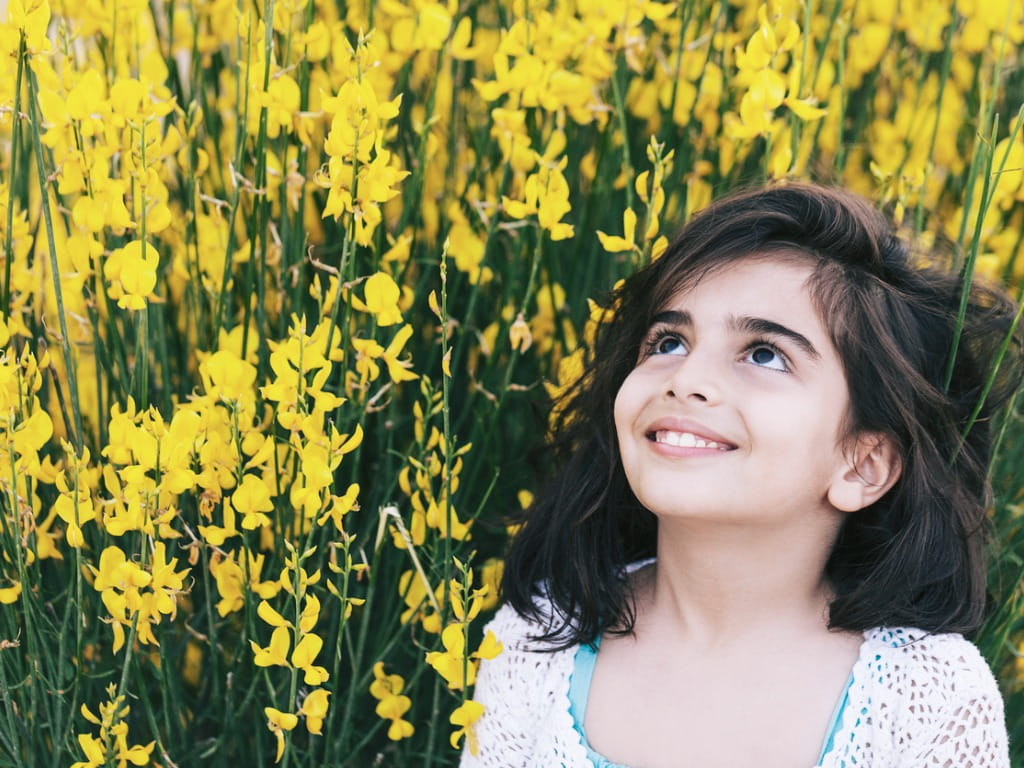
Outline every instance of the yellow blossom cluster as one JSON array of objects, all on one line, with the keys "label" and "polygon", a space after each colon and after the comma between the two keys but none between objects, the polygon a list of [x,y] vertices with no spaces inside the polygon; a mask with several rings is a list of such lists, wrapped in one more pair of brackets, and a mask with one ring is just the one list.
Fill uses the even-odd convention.
[{"label": "yellow blossom cluster", "polygon": [[472,570],[456,559],[455,564],[461,578],[449,580],[448,590],[454,621],[445,627],[441,635],[443,650],[426,653],[426,661],[446,682],[449,689],[463,693],[462,701],[449,717],[449,722],[459,727],[451,733],[450,742],[453,747],[458,747],[461,740],[465,737],[472,752],[476,755],[477,745],[473,724],[485,712],[481,704],[467,698],[464,693],[467,687],[474,684],[480,661],[497,657],[504,647],[492,631],[487,630],[477,649],[471,653],[467,650],[467,634],[470,624],[485,605],[487,596],[492,587],[486,583],[478,589],[472,589],[473,577]]},{"label": "yellow blossom cluster", "polygon": [[263,648],[254,641],[250,641],[256,667],[281,666],[291,671],[291,689],[294,693],[298,673],[302,672],[304,684],[310,688],[297,710],[291,711],[295,701],[289,703],[289,709],[283,711],[270,706],[264,708],[268,727],[277,742],[275,762],[280,762],[286,747],[286,736],[297,726],[300,716],[304,718],[308,732],[320,736],[329,706],[330,692],[321,686],[331,678],[325,667],[315,663],[323,648],[323,638],[314,631],[320,616],[321,602],[310,589],[320,581],[321,575],[319,569],[309,574],[302,564],[315,554],[315,547],[300,554],[292,552],[286,561],[279,580],[294,613],[294,620],[290,621],[275,609],[268,599],[261,600],[257,609],[258,617],[273,629],[269,644]]},{"label": "yellow blossom cluster", "polygon": [[94,568],[94,589],[101,592],[103,603],[112,618],[114,635],[113,648],[115,653],[124,645],[126,628],[134,631],[139,643],[157,643],[151,625],[159,623],[161,614],[174,615],[176,607],[175,595],[183,589],[183,577],[188,571],[175,571],[177,558],[167,558],[165,543],[157,541],[154,545],[150,561],[145,568],[126,559],[123,551],[115,546],[108,547],[99,555],[99,568]]},{"label": "yellow blossom cluster", "polygon": [[[429,422],[440,415],[443,407],[442,392],[431,390],[427,379],[421,389],[424,398],[413,404],[413,433],[416,441],[415,448],[407,457],[407,464],[398,475],[399,488],[410,499],[412,514],[409,530],[413,546],[423,546],[428,530],[435,530],[442,536],[461,541],[469,536],[469,523],[461,521],[453,503],[453,497],[459,488],[464,456],[473,448],[471,443],[457,447],[449,445],[442,431]],[[405,539],[395,531],[393,535],[395,546],[401,549],[407,546]],[[445,457],[452,459],[446,466]]]},{"label": "yellow blossom cluster", "polygon": [[349,61],[340,65],[352,73],[333,96],[322,100],[322,108],[330,117],[330,128],[324,144],[324,151],[329,158],[327,166],[320,174],[320,183],[329,191],[322,215],[326,217],[350,213],[355,227],[354,240],[361,245],[368,245],[382,218],[381,205],[399,194],[396,186],[409,173],[394,166],[391,153],[383,144],[388,122],[398,115],[401,97],[380,102],[369,79],[363,77],[363,73],[377,64],[368,57],[369,49],[361,40],[358,46],[349,48]]},{"label": "yellow blossom cluster", "polygon": [[388,738],[395,741],[410,737],[416,732],[411,722],[404,719],[404,715],[409,711],[412,703],[410,698],[402,693],[406,681],[398,674],[385,674],[383,662],[376,662],[373,668],[374,680],[370,685],[369,692],[378,702],[375,708],[377,716],[390,722],[387,734]]},{"label": "yellow blossom cluster", "polygon": [[83,704],[80,712],[86,720],[99,728],[98,735],[82,734],[78,735],[78,743],[86,759],[72,763],[72,768],[105,768],[112,765],[123,768],[129,765],[138,766],[148,765],[155,745],[153,741],[145,745],[130,745],[128,739],[128,725],[126,718],[130,712],[130,708],[125,702],[125,696],[117,693],[116,685],[111,684],[106,690],[108,700],[99,706],[99,715],[95,714],[87,705]]}]

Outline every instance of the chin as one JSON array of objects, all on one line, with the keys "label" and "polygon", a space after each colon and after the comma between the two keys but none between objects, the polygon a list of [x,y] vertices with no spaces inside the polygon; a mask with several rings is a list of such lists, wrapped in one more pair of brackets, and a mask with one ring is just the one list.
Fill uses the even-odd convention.
[{"label": "chin", "polygon": [[651,504],[644,503],[645,507],[661,521],[682,520],[696,520],[721,521],[725,519],[738,519],[738,516],[719,507],[715,508],[704,507],[694,504],[691,500],[685,505],[679,503],[679,499],[666,500],[652,500]]}]

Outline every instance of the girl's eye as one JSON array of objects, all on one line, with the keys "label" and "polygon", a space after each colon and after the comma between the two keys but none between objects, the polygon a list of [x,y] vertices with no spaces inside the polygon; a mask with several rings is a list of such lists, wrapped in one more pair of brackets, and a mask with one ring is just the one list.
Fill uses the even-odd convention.
[{"label": "girl's eye", "polygon": [[762,343],[751,347],[747,355],[746,360],[757,366],[787,372],[790,370],[785,356],[777,349],[773,345]]},{"label": "girl's eye", "polygon": [[682,339],[674,334],[664,332],[656,335],[652,338],[648,345],[648,354],[653,355],[686,355],[688,351]]}]

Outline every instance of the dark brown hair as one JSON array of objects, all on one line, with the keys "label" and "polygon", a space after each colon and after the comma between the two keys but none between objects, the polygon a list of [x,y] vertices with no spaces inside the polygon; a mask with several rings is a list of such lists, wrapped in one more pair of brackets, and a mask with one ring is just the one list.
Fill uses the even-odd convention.
[{"label": "dark brown hair", "polygon": [[[825,568],[835,594],[830,610],[830,627],[858,631],[877,626],[911,625],[927,631],[973,633],[981,626],[986,610],[987,505],[991,418],[1012,395],[1021,378],[1021,339],[1015,323],[1016,307],[1003,292],[974,279],[969,286],[961,331],[956,331],[965,277],[938,266],[917,264],[885,216],[860,197],[840,189],[792,184],[742,192],[722,199],[694,217],[660,258],[631,276],[607,300],[613,316],[601,326],[580,380],[557,403],[550,449],[552,476],[536,497],[508,554],[503,584],[504,598],[521,614],[542,623],[552,648],[596,640],[601,632],[630,633],[635,617],[632,597],[623,575],[624,564],[655,554],[656,520],[634,497],[621,466],[613,414],[615,395],[635,364],[651,320],[679,290],[710,272],[748,255],[800,255],[815,266],[808,285],[844,366],[850,398],[849,433],[878,432],[888,436],[900,456],[902,471],[894,487],[872,506],[846,517]],[[535,599],[540,590],[551,602],[555,614],[542,616]],[[994,371],[1000,348],[1009,337],[1011,343],[998,371]]]}]

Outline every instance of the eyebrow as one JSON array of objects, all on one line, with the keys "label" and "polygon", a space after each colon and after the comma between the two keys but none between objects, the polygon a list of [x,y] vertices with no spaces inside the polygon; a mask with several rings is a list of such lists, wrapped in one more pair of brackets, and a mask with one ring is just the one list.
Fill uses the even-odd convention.
[{"label": "eyebrow", "polygon": [[[802,334],[776,322],[766,319],[747,316],[729,316],[729,328],[752,334],[782,337],[790,341],[800,348],[806,355],[815,360],[821,360],[821,355],[808,338]],[[687,311],[673,310],[666,310],[654,316],[651,325],[663,325],[690,327],[694,324],[691,315]]]}]

